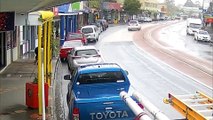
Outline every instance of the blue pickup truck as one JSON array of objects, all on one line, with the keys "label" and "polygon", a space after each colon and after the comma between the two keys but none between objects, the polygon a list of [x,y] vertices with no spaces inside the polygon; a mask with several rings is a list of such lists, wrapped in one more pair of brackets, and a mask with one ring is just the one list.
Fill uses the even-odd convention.
[{"label": "blue pickup truck", "polygon": [[74,71],[73,75],[65,75],[64,78],[66,80],[70,80],[68,85],[67,102],[69,109],[69,118],[72,120],[133,120],[135,116],[131,110],[120,97],[119,95],[121,91],[129,91],[130,84],[129,80],[127,76],[127,71],[123,70],[118,64],[112,63],[103,63],[99,64],[86,65],[79,67]]}]

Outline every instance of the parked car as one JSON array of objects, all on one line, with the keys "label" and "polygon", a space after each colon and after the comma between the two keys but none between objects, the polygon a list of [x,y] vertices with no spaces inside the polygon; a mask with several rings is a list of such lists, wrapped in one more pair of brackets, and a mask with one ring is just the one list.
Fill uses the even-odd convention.
[{"label": "parked car", "polygon": [[152,22],[152,18],[148,17],[144,17],[144,22]]},{"label": "parked car", "polygon": [[104,19],[97,19],[96,22],[101,22],[103,24],[104,28],[105,31],[108,27],[108,22]]},{"label": "parked car", "polygon": [[96,25],[88,25],[86,26],[85,26],[81,28],[81,32],[86,36],[88,42],[91,41],[95,41],[96,43],[99,39],[99,35],[101,32]]},{"label": "parked car", "polygon": [[141,27],[138,21],[136,20],[130,20],[128,26],[128,31],[133,30],[139,30],[137,31],[141,30]]},{"label": "parked car", "polygon": [[139,17],[138,20],[138,22],[142,23],[143,22],[144,22],[145,17]]},{"label": "parked car", "polygon": [[84,42],[83,44],[82,40],[72,40],[68,41],[64,41],[64,42],[60,49],[60,55],[59,53],[60,57],[60,60],[63,62],[67,60],[67,56],[69,51],[73,49],[75,47],[83,46]]},{"label": "parked car", "polygon": [[121,99],[120,94],[121,91],[130,92],[130,82],[128,78],[128,72],[120,67],[118,64],[112,63],[100,63],[102,64],[97,64],[85,65],[77,68],[72,76],[70,75],[65,75],[64,78],[66,80],[70,80],[69,85],[68,83],[67,101],[69,112],[69,118],[72,120],[133,120],[136,118],[133,112],[127,104]]},{"label": "parked car", "polygon": [[103,25],[101,25],[101,24],[97,22],[98,23],[90,23],[90,25],[96,25],[101,33],[102,32],[104,31]]},{"label": "parked car", "polygon": [[199,30],[195,32],[194,35],[194,39],[200,41],[210,41],[211,39],[211,38],[208,32],[204,30]]},{"label": "parked car", "polygon": [[101,55],[97,49],[93,46],[82,46],[80,47],[76,47],[69,53],[67,58],[68,60],[68,66],[70,70],[71,71],[72,71],[76,68],[80,66],[89,64],[98,63],[102,63],[103,61],[103,59]]},{"label": "parked car", "polygon": [[86,45],[88,43],[86,38],[84,34],[82,33],[76,32],[78,33],[69,32],[66,37],[65,39],[66,41],[73,40],[80,40]]}]

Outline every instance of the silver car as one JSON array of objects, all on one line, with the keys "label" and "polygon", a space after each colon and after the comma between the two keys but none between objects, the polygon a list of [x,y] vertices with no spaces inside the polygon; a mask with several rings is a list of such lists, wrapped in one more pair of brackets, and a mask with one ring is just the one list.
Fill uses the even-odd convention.
[{"label": "silver car", "polygon": [[204,30],[199,30],[195,32],[194,35],[194,40],[203,41],[207,41],[208,43],[211,39],[211,38],[208,32]]},{"label": "silver car", "polygon": [[136,30],[140,31],[141,29],[141,27],[138,21],[136,20],[130,20],[128,26],[128,31],[132,30]]},{"label": "silver car", "polygon": [[83,65],[91,64],[96,63],[102,63],[103,61],[103,60],[100,53],[99,54],[99,50],[98,50],[93,46],[82,46],[80,47],[76,47],[69,53],[67,58],[68,60],[68,67],[71,71],[72,72],[75,68],[80,66]]}]

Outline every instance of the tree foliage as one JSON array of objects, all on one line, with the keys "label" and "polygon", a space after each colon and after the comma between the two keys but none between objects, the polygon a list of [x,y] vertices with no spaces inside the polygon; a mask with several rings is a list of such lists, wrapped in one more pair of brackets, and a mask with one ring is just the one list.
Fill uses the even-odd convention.
[{"label": "tree foliage", "polygon": [[175,5],[175,0],[165,0],[165,3],[167,7],[167,11],[169,12],[169,15],[173,15],[179,11],[177,7]]},{"label": "tree foliage", "polygon": [[139,0],[125,0],[124,2],[124,6],[123,7],[126,12],[130,15],[132,15],[137,14],[140,10],[141,4]]}]

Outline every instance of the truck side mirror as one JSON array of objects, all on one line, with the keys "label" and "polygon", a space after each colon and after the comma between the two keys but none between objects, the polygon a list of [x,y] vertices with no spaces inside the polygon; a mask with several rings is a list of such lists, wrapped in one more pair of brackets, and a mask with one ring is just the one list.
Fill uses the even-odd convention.
[{"label": "truck side mirror", "polygon": [[71,75],[65,75],[64,78],[64,80],[71,80],[72,76],[71,78]]},{"label": "truck side mirror", "polygon": [[125,70],[126,74],[128,75],[129,74],[127,70]]}]

